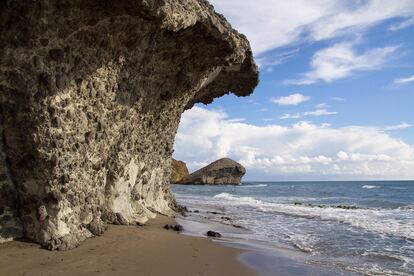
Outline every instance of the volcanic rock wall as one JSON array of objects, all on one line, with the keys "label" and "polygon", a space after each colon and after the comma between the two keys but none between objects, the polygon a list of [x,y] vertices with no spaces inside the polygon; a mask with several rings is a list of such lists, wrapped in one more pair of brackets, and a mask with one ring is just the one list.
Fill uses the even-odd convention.
[{"label": "volcanic rock wall", "polygon": [[3,138],[2,118],[0,113],[0,243],[5,241],[9,241],[16,237],[22,237],[22,225],[19,219],[17,211],[17,195],[15,187],[10,177],[10,172],[8,171],[7,158],[4,152]]},{"label": "volcanic rock wall", "polygon": [[123,224],[143,223],[157,213],[172,214],[177,207],[169,188],[170,170],[174,139],[182,112],[198,102],[209,103],[215,98],[231,92],[239,96],[248,96],[258,83],[258,72],[253,60],[249,44],[245,37],[237,32],[204,0],[123,0],[115,1],[93,0],[6,0],[0,2],[0,130],[0,233],[1,239],[23,236],[37,242],[50,249],[66,250],[75,247],[86,238],[104,233],[106,223]]}]

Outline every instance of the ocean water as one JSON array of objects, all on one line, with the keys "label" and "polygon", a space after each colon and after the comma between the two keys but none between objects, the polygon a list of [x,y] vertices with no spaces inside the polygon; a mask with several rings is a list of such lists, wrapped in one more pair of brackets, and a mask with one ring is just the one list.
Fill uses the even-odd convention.
[{"label": "ocean water", "polygon": [[335,267],[350,273],[369,275],[414,275],[414,182],[379,182],[254,182],[244,183],[240,186],[215,186],[173,185],[173,191],[179,203],[188,207],[194,216],[198,216],[224,224],[236,225],[239,229],[246,229],[245,239],[273,247],[299,251],[308,256],[306,262],[325,267]]}]

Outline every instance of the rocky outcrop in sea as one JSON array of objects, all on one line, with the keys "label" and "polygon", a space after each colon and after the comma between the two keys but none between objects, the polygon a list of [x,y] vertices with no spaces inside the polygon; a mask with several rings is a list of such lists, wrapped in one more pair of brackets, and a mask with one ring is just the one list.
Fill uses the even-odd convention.
[{"label": "rocky outcrop in sea", "polygon": [[189,172],[187,166],[185,162],[173,159],[172,158],[170,183],[174,184],[178,183],[183,179],[189,175]]},{"label": "rocky outcrop in sea", "polygon": [[241,184],[241,178],[245,175],[246,169],[240,164],[235,161],[228,158],[222,158],[212,163],[205,167],[200,169],[181,180],[179,184],[193,184],[198,185],[202,184],[215,185],[237,185]]},{"label": "rocky outcrop in sea", "polygon": [[172,215],[178,207],[169,189],[171,159],[175,134],[183,111],[197,103],[209,104],[216,98],[231,92],[238,96],[250,95],[258,82],[258,71],[247,39],[232,28],[222,15],[215,13],[212,6],[203,0],[129,0],[113,1],[101,0],[45,1],[5,0],[0,3],[0,241],[23,236],[52,250],[64,250],[74,248],[90,236],[103,234],[107,224],[141,224],[158,213]]}]

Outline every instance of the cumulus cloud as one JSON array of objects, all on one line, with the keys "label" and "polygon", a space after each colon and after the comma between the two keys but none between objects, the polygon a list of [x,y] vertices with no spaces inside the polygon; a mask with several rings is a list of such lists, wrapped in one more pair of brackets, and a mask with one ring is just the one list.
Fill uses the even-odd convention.
[{"label": "cumulus cloud", "polygon": [[330,47],[321,50],[315,53],[311,61],[311,69],[309,72],[302,74],[302,78],[288,80],[283,83],[287,84],[304,85],[309,84],[313,84],[321,81],[326,82],[330,82],[350,76],[357,72],[376,70],[382,68],[399,47],[395,46],[391,46],[387,47],[370,49],[361,53],[357,53],[354,48],[354,43],[338,43]]},{"label": "cumulus cloud", "polygon": [[296,113],[292,114],[288,113],[281,116],[280,119],[300,119],[302,118],[311,116],[312,117],[318,117],[322,116],[335,115],[339,113],[337,112],[329,111],[325,109],[317,109],[313,111]]},{"label": "cumulus cloud", "polygon": [[403,78],[399,78],[394,80],[394,83],[397,84],[401,85],[402,84],[406,84],[412,82],[414,82],[414,75],[411,76]]},{"label": "cumulus cloud", "polygon": [[404,20],[410,20],[414,15],[414,0],[351,0],[347,1],[341,0],[265,0],[241,0],[237,1],[231,0],[210,0],[217,10],[225,15],[234,26],[248,37],[251,42],[254,53],[259,55],[273,49],[292,45],[301,41],[315,41],[329,39],[350,33],[361,32],[369,27],[392,18],[400,18]]},{"label": "cumulus cloud", "polygon": [[311,98],[302,94],[298,93],[296,93],[288,96],[276,98],[271,98],[270,101],[279,105],[297,105],[304,102],[309,101]]},{"label": "cumulus cloud", "polygon": [[235,122],[229,119],[227,114],[222,111],[211,111],[197,106],[184,113],[176,139],[175,148],[175,157],[188,163],[190,170],[194,170],[218,158],[228,156],[240,162],[247,167],[250,179],[277,179],[283,177],[290,179],[296,179],[303,176],[309,179],[320,179],[326,177],[334,179],[358,179],[362,178],[401,179],[414,178],[414,148],[400,140],[375,127],[365,127],[351,126],[339,128],[334,128],[327,125],[317,125],[305,122],[297,123],[289,127],[273,124],[258,126],[242,122]]}]

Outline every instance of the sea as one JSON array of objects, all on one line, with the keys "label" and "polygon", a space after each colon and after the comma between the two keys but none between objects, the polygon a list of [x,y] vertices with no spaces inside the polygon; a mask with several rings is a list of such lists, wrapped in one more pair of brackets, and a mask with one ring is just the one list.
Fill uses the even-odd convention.
[{"label": "sea", "polygon": [[189,209],[188,215],[184,220],[189,221],[194,233],[202,235],[205,227],[197,227],[207,220],[215,224],[216,228],[226,233],[222,236],[241,244],[247,244],[270,251],[276,250],[296,253],[305,264],[334,269],[344,275],[414,275],[414,181],[376,181],[374,182],[245,182],[238,186],[217,186],[173,185],[173,191],[178,202]]}]

